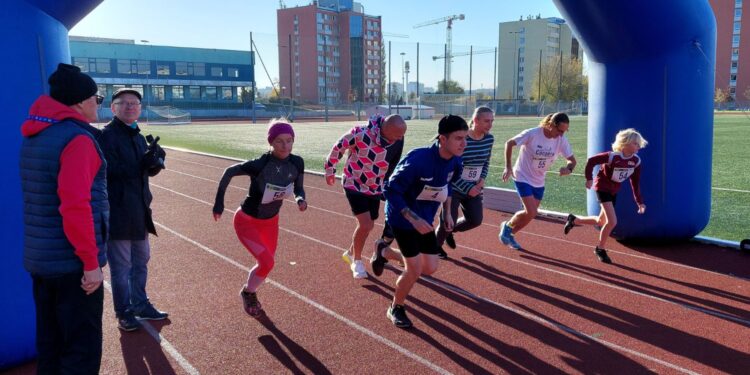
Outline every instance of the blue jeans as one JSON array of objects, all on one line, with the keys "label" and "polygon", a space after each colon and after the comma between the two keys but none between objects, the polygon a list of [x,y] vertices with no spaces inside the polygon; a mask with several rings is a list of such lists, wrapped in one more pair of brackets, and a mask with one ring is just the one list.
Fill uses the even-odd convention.
[{"label": "blue jeans", "polygon": [[112,290],[115,313],[119,317],[128,309],[134,312],[140,312],[149,302],[146,291],[147,275],[147,264],[150,258],[150,246],[147,238],[139,241],[121,240],[110,240],[107,244],[107,256],[110,269]]}]

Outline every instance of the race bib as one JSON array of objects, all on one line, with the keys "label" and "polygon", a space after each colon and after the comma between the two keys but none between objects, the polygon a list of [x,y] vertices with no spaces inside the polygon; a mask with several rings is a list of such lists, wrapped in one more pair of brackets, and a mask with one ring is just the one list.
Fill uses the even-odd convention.
[{"label": "race bib", "polygon": [[633,174],[634,170],[634,168],[614,168],[613,173],[611,179],[612,181],[620,183],[626,180]]},{"label": "race bib", "polygon": [[448,188],[447,184],[441,187],[437,187],[425,185],[421,193],[418,195],[417,200],[422,200],[440,202],[445,202],[448,196]]},{"label": "race bib", "polygon": [[532,160],[532,167],[536,169],[544,170],[548,169],[549,166],[553,161],[543,157],[534,157]]},{"label": "race bib", "polygon": [[479,180],[483,166],[464,166],[463,171],[461,177],[463,180],[468,181],[475,182]]},{"label": "race bib", "polygon": [[288,196],[293,196],[293,183],[286,186],[280,186],[267,183],[265,187],[264,192],[261,203],[263,204],[267,204],[278,200],[282,200]]}]

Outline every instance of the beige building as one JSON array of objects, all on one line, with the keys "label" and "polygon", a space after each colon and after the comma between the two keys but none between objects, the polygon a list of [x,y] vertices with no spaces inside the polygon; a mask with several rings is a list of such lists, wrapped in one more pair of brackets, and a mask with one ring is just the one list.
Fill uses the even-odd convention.
[{"label": "beige building", "polygon": [[503,22],[499,25],[498,82],[497,99],[529,99],[532,93],[532,86],[535,77],[538,73],[540,61],[544,62],[557,57],[562,51],[563,59],[568,59],[572,56],[577,58],[582,57],[582,52],[568,25],[561,18],[533,18],[510,22]]}]

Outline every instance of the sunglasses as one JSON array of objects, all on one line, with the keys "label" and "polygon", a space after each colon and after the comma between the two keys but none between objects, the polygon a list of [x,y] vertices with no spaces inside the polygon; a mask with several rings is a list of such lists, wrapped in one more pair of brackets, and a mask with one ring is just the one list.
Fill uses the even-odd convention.
[{"label": "sunglasses", "polygon": [[95,95],[96,99],[96,101],[97,105],[101,105],[103,103],[104,97],[105,96],[99,95]]}]

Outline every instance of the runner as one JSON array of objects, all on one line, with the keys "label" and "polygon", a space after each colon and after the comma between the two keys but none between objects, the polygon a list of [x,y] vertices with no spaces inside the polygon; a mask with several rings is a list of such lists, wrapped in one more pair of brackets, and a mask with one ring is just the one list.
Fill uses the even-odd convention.
[{"label": "runner", "polygon": [[[515,213],[510,220],[501,223],[500,241],[514,249],[520,250],[522,246],[516,241],[514,235],[523,229],[536,215],[544,194],[545,174],[556,159],[558,154],[562,154],[568,161],[566,166],[559,169],[560,176],[570,175],[577,164],[568,140],[563,136],[569,127],[569,118],[565,113],[559,112],[546,116],[536,128],[528,129],[508,140],[505,145],[505,167],[502,178],[506,183],[510,177],[514,179],[516,188],[523,205],[523,209]],[[511,170],[512,149],[516,144],[520,146],[519,155],[513,168]]]},{"label": "runner", "polygon": [[[612,145],[613,151],[599,153],[588,159],[585,170],[587,190],[593,188],[600,204],[600,212],[598,216],[589,216],[579,217],[569,214],[564,227],[564,232],[566,236],[575,225],[587,224],[601,226],[599,241],[594,251],[600,261],[608,264],[612,263],[605,249],[607,239],[617,223],[616,213],[614,207],[619,189],[622,183],[629,179],[634,199],[638,206],[637,212],[642,215],[646,209],[640,190],[641,159],[637,152],[649,143],[635,129],[629,128],[617,133],[615,141]],[[600,168],[596,177],[592,182],[593,170],[598,164]]]},{"label": "runner", "polygon": [[452,195],[450,211],[451,217],[457,218],[460,205],[464,216],[457,220],[452,232],[446,231],[443,222],[443,214],[440,215],[440,225],[437,232],[437,239],[439,247],[438,256],[442,259],[448,259],[447,253],[442,247],[443,243],[447,243],[450,248],[455,249],[456,245],[453,233],[467,231],[481,225],[483,218],[483,200],[482,191],[489,171],[489,167],[494,138],[490,133],[494,119],[494,112],[488,107],[482,106],[475,109],[468,134],[466,147],[462,156],[463,164],[463,171],[460,179],[452,184]]},{"label": "runner", "polygon": [[325,176],[328,185],[335,185],[335,167],[348,149],[349,153],[342,179],[345,193],[353,214],[357,220],[358,224],[352,236],[352,242],[348,250],[342,254],[342,258],[349,266],[355,279],[366,278],[367,274],[362,259],[362,250],[369,234],[374,226],[374,221],[378,218],[384,183],[392,173],[402,153],[404,143],[403,138],[407,128],[406,123],[399,115],[391,115],[385,118],[375,115],[367,125],[355,127],[341,137],[334,145],[325,163]]},{"label": "runner", "polygon": [[234,216],[234,227],[240,241],[257,260],[257,264],[250,270],[247,282],[242,288],[240,292],[245,312],[251,316],[258,317],[264,312],[255,292],[273,268],[279,228],[278,215],[284,198],[294,195],[300,211],[305,211],[307,207],[303,186],[304,162],[301,157],[291,154],[294,141],[294,130],[284,118],[271,120],[269,125],[267,140],[273,149],[258,158],[231,166],[225,170],[217,190],[213,212],[214,219],[218,221],[224,210],[224,194],[233,177],[243,175],[250,176],[251,182],[248,195]]},{"label": "runner", "polygon": [[405,269],[396,281],[396,288],[392,304],[387,311],[387,316],[397,328],[411,328],[412,323],[406,314],[404,303],[407,296],[420,275],[431,275],[438,269],[436,235],[432,225],[438,208],[442,204],[446,214],[444,219],[446,230],[450,231],[454,225],[449,209],[451,202],[451,182],[458,180],[462,170],[461,154],[466,146],[468,127],[464,119],[458,116],[448,115],[439,121],[437,142],[431,146],[412,150],[399,163],[385,187],[386,205],[385,210],[386,220],[392,229],[400,248],[400,252],[386,247],[374,254],[372,261],[373,270],[376,275],[381,273],[387,258],[394,260],[404,259]]}]

